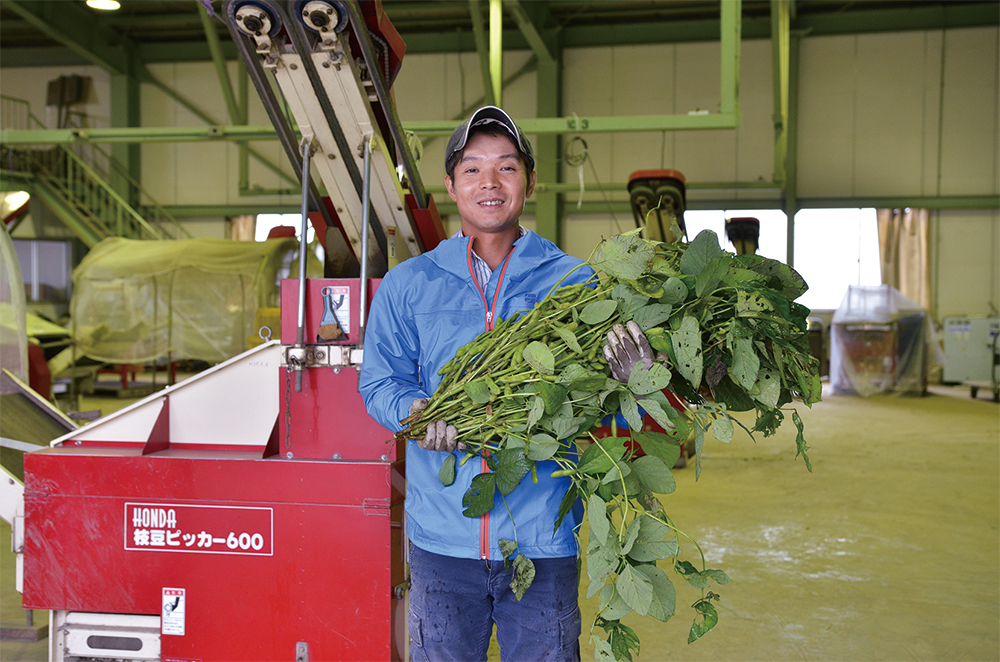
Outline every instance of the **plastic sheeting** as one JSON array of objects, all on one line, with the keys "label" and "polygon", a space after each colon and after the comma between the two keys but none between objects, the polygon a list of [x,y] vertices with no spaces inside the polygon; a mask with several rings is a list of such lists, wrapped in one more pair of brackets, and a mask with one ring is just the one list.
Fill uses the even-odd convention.
[{"label": "plastic sheeting", "polygon": [[855,394],[865,397],[885,393],[920,395],[925,393],[929,368],[933,364],[942,363],[941,351],[934,339],[934,332],[929,315],[914,301],[888,285],[876,286],[850,286],[844,299],[834,315],[831,326],[831,354],[830,375],[833,392],[839,394]]},{"label": "plastic sheeting", "polygon": [[174,359],[200,359],[215,364],[247,350],[248,336],[255,336],[254,321],[257,308],[277,306],[279,271],[290,264],[299,244],[295,239],[242,242],[208,238],[182,240],[148,241],[108,238],[93,248],[73,273],[74,290],[70,308],[77,351],[97,360],[118,363],[145,363],[169,355]]},{"label": "plastic sheeting", "polygon": [[0,233],[0,366],[26,383],[28,362],[27,355],[26,308],[24,287],[17,255],[5,224],[0,223],[3,229]]}]

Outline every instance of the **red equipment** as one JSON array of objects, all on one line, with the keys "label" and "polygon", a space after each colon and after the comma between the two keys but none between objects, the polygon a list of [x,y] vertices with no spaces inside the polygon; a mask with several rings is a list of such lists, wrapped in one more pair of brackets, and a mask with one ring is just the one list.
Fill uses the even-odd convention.
[{"label": "red equipment", "polygon": [[[357,368],[336,363],[356,350],[351,333],[358,329],[359,280],[308,281],[306,327],[313,330],[322,322],[327,288],[347,293],[338,310],[348,337],[340,343],[310,345],[312,359],[326,365],[304,368],[301,393],[291,387],[293,367],[281,364],[281,346],[274,340],[57,440],[57,447],[25,456],[24,607],[55,610],[52,640],[64,656],[175,660],[403,660],[405,631],[402,505],[405,488],[403,454],[390,433],[367,416],[357,388]],[[296,328],[296,281],[283,282],[282,326]]]}]

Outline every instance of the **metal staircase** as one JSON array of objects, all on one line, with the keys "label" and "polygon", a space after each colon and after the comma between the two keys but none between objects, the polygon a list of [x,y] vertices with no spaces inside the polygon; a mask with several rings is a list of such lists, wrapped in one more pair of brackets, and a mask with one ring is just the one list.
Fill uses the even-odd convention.
[{"label": "metal staircase", "polygon": [[[88,247],[92,247],[105,238],[113,236],[147,240],[187,238],[191,236],[170,213],[152,199],[146,191],[108,154],[95,145],[86,145],[88,159],[80,155],[74,147],[64,146],[15,148],[0,144],[0,174],[5,182],[24,188],[49,209]],[[33,115],[27,102],[0,95],[0,123],[3,129],[46,129],[45,125]],[[113,177],[127,183],[135,198],[148,200],[141,213],[107,181]]]}]

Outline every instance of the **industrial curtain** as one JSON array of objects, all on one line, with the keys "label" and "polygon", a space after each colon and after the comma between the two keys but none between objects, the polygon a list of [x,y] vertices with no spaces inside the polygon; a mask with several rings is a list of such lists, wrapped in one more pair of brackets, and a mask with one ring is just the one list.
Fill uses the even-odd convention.
[{"label": "industrial curtain", "polygon": [[929,213],[927,209],[877,209],[882,283],[894,287],[907,297],[918,303],[926,311],[932,311],[929,265]]}]

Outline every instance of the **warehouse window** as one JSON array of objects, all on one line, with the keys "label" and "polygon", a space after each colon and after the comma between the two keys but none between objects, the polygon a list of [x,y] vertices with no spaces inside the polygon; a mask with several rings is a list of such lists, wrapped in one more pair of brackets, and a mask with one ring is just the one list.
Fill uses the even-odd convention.
[{"label": "warehouse window", "polygon": [[725,219],[744,217],[756,218],[760,223],[759,247],[756,253],[785,263],[787,255],[787,225],[786,216],[783,211],[775,209],[757,209],[755,210],[688,210],[683,214],[689,239],[693,239],[701,231],[707,229],[716,233],[723,248],[731,252],[736,252],[725,234]]},{"label": "warehouse window", "polygon": [[795,217],[794,266],[809,285],[809,290],[799,300],[802,304],[814,309],[838,309],[850,285],[881,285],[881,278],[876,210],[872,208],[859,209],[808,209],[799,211]]},{"label": "warehouse window", "polygon": [[[298,237],[301,230],[301,214],[259,214],[256,221],[255,236],[255,241],[265,241],[271,229],[278,226],[290,226],[295,228],[295,236]],[[307,230],[307,242],[311,243],[314,239],[315,235],[314,229],[310,223]]]}]

